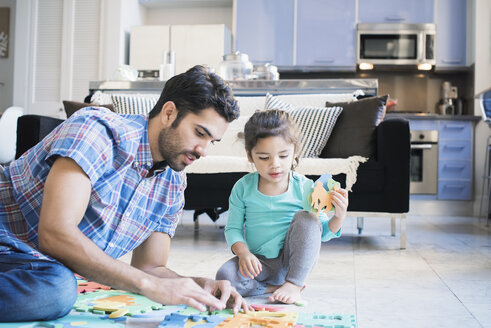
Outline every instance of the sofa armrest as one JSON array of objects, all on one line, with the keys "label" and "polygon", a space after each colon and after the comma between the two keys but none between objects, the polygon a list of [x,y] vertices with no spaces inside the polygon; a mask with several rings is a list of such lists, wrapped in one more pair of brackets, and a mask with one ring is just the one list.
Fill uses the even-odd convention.
[{"label": "sofa armrest", "polygon": [[384,195],[400,195],[390,200],[392,204],[387,204],[389,212],[395,211],[399,212],[409,212],[410,170],[410,136],[409,121],[405,119],[397,119],[390,119],[382,121],[378,126],[376,130],[377,146],[376,158],[378,162],[383,164],[386,175],[386,184],[384,191]]},{"label": "sofa armrest", "polygon": [[42,140],[47,135],[60,124],[65,120],[63,120],[46,116],[34,115],[25,115],[18,118],[17,129],[16,153],[15,159],[19,158],[22,154]]}]

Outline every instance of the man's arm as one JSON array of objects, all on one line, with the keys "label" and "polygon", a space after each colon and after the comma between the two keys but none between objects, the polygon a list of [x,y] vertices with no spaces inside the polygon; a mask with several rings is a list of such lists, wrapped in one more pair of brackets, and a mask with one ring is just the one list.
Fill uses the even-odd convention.
[{"label": "man's arm", "polygon": [[91,192],[91,184],[89,179],[80,167],[72,159],[60,157],[56,159],[49,173],[45,184],[39,224],[39,246],[41,251],[57,259],[72,270],[90,279],[118,289],[122,289],[141,294],[157,302],[164,304],[187,304],[202,311],[206,310],[205,305],[222,310],[226,305],[214,297],[189,278],[176,278],[175,273],[168,272],[172,279],[165,279],[154,276],[120,261],[114,259],[107,255],[91,240],[82,233],[78,226],[87,208]]},{"label": "man's arm", "polygon": [[[170,251],[170,235],[159,232],[154,232],[139,246],[133,251],[131,263],[134,267],[138,268],[149,274],[160,277],[182,277],[166,267],[168,258]],[[194,277],[193,280],[208,292],[216,296],[219,296],[222,302],[226,303],[237,313],[241,308],[247,313],[249,309],[246,303],[234,288],[232,288],[229,281],[220,281],[199,277]]]}]

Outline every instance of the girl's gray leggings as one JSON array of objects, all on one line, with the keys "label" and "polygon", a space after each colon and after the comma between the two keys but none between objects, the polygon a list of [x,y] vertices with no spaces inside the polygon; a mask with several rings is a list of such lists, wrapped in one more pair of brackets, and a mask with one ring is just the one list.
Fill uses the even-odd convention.
[{"label": "girl's gray leggings", "polygon": [[295,214],[291,223],[285,240],[284,247],[280,252],[278,257],[269,259],[261,255],[256,255],[262,265],[262,270],[260,274],[253,279],[242,276],[238,269],[238,256],[233,257],[220,267],[216,275],[216,280],[229,280],[239,293],[244,297],[264,294],[268,285],[282,285],[287,281],[299,286],[303,286],[308,274],[312,271],[318,258],[321,242],[322,227],[319,221],[313,213],[301,210]]}]

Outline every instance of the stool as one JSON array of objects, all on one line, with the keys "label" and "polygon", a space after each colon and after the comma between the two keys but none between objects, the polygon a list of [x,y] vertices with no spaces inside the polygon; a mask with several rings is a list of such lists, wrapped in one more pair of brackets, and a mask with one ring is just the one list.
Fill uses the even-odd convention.
[{"label": "stool", "polygon": [[486,150],[484,170],[482,185],[481,196],[479,211],[479,221],[480,223],[485,191],[485,185],[487,192],[486,205],[486,209],[485,213],[487,220],[485,225],[489,226],[489,205],[491,194],[490,182],[491,178],[490,171],[490,160],[491,136],[488,136],[486,144]]},{"label": "stool", "polygon": [[[485,214],[487,219],[486,222],[486,226],[489,226],[489,205],[491,198],[491,191],[490,184],[491,176],[490,169],[491,161],[490,156],[491,140],[491,136],[488,136],[486,144],[485,161],[483,178],[482,183],[481,198],[480,202],[479,215],[479,222],[480,222],[485,192],[485,185],[487,190],[486,205],[486,210]],[[474,96],[479,100],[481,109],[483,113],[483,117],[485,122],[491,129],[491,87]]]}]

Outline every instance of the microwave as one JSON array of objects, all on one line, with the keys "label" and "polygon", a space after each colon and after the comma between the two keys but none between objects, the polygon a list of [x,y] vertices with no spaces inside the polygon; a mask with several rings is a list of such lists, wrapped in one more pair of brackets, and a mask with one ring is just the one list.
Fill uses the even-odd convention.
[{"label": "microwave", "polygon": [[373,65],[418,65],[422,64],[431,65],[435,65],[435,33],[436,29],[435,24],[414,24],[382,23],[376,24],[361,23],[357,25],[357,64],[367,63]]}]

